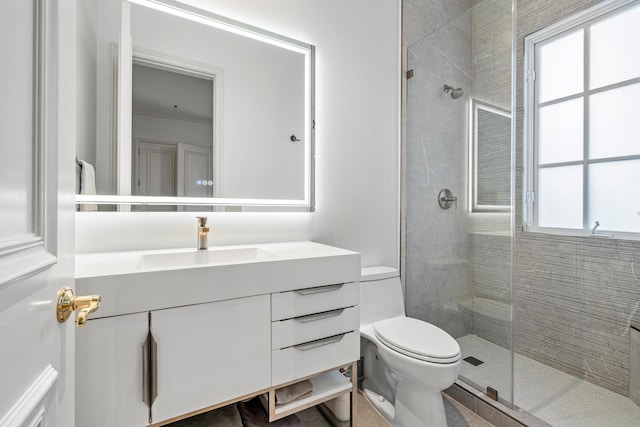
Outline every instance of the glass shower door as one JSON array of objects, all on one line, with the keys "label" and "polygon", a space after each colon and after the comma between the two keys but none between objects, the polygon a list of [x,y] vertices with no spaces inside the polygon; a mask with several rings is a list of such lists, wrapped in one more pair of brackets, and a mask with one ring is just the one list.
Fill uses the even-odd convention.
[{"label": "glass shower door", "polygon": [[[407,314],[439,326],[458,340],[463,353],[461,384],[490,395],[511,408],[513,400],[512,311],[512,187],[511,124],[512,0],[484,0],[433,29],[428,34],[407,47],[406,127],[404,153],[405,261],[404,272]],[[441,203],[441,193],[448,197]]]}]

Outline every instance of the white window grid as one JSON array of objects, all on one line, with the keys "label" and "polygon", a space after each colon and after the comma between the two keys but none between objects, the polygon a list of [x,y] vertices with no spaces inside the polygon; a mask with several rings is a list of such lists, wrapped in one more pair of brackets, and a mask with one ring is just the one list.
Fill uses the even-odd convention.
[{"label": "white window grid", "polygon": [[[591,230],[594,224],[589,224],[588,208],[589,204],[588,184],[589,180],[589,165],[601,163],[611,163],[632,160],[640,160],[640,154],[634,155],[589,159],[589,96],[640,83],[640,77],[625,80],[595,88],[589,88],[590,78],[590,27],[595,24],[640,3],[640,0],[611,0],[602,2],[587,10],[558,22],[526,37],[524,41],[524,119],[523,127],[524,143],[524,160],[525,170],[523,182],[523,231],[550,233],[562,235],[592,235]],[[583,181],[582,186],[583,197],[582,204],[583,227],[578,229],[542,227],[538,226],[536,198],[536,190],[538,186],[538,170],[541,169],[575,165],[582,166]],[[539,96],[536,75],[538,52],[543,45],[579,30],[583,31],[584,72],[583,81],[583,91],[538,103]],[[583,99],[583,155],[581,160],[558,162],[539,163],[537,146],[538,124],[538,109],[576,99]],[[617,231],[611,234],[604,229],[602,236],[636,240],[640,240],[640,233]]]}]

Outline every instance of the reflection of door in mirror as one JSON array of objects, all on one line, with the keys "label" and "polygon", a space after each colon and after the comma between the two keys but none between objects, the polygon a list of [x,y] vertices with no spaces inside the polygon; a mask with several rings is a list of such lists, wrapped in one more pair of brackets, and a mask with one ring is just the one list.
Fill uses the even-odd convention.
[{"label": "reflection of door in mirror", "polygon": [[[132,164],[132,195],[175,197],[176,193],[176,180],[177,148],[176,143],[134,140],[133,149],[135,154]],[[145,206],[135,205],[131,207],[135,211],[174,211],[176,207],[160,205],[149,205]]]},{"label": "reflection of door in mirror", "polygon": [[177,178],[177,147],[175,143],[170,143],[135,140],[133,149],[137,151],[133,165],[133,176],[135,177],[132,183],[132,194],[146,196],[167,196],[171,197],[176,196]]},{"label": "reflection of door in mirror", "polygon": [[[178,148],[177,197],[213,197],[213,178],[211,170],[212,160],[212,150],[207,148],[187,144],[179,143]],[[177,210],[194,211],[214,211],[212,206],[197,206],[180,205]]]},{"label": "reflection of door in mirror", "polygon": [[213,115],[214,77],[191,71],[184,66],[178,66],[176,61],[171,65],[153,61],[146,55],[144,59],[134,57],[133,69],[132,116],[133,157],[132,168],[132,195],[180,197],[215,197],[218,184],[214,179]]},{"label": "reflection of door in mirror", "polygon": [[[136,139],[133,144],[132,181],[132,195],[170,197],[213,197],[213,179],[211,171],[212,157],[212,150],[208,148],[182,143],[159,141],[147,141]],[[177,206],[136,206],[134,210],[175,211]],[[200,210],[204,208],[195,206]]]},{"label": "reflection of door in mirror", "polygon": [[212,149],[188,144],[179,143],[178,148],[177,197],[213,197],[213,179],[211,171],[212,157]]}]

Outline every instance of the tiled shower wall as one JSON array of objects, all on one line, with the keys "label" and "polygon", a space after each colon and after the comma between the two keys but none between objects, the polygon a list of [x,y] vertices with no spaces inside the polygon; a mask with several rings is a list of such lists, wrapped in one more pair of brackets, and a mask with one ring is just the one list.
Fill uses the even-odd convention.
[{"label": "tiled shower wall", "polygon": [[629,329],[631,323],[640,321],[640,242],[556,236],[521,232],[516,239],[515,339],[516,352],[626,396],[629,395],[630,336]]},{"label": "tiled shower wall", "polygon": [[[471,313],[459,302],[471,300],[471,288],[466,211],[467,104],[472,85],[471,27],[470,0],[403,0],[403,70],[413,69],[413,77],[404,81],[404,162],[403,166],[404,228],[404,274],[406,309],[408,315],[438,325],[455,337],[466,335],[471,328]],[[440,190],[449,188],[458,199],[457,206],[444,210],[440,208],[437,197]],[[455,101],[442,90],[445,84],[463,88],[466,94]]]},{"label": "tiled shower wall", "polygon": [[[469,213],[469,248],[473,294],[472,305],[472,333],[501,346],[507,348],[511,347],[512,268],[511,243],[511,223],[509,214],[496,212]],[[512,17],[512,0],[484,0],[475,2],[472,14],[473,97],[479,101],[507,111],[511,110]],[[510,158],[504,158],[496,166],[501,168],[499,176],[509,176],[511,168]]]},{"label": "tiled shower wall", "polygon": [[[605,239],[583,238],[516,232],[515,301],[515,349],[521,354],[626,396],[629,392],[630,339],[629,326],[640,322],[640,242]],[[516,224],[521,224],[522,212],[522,133],[523,37],[569,15],[598,3],[593,0],[518,0],[517,75],[517,177]]]}]

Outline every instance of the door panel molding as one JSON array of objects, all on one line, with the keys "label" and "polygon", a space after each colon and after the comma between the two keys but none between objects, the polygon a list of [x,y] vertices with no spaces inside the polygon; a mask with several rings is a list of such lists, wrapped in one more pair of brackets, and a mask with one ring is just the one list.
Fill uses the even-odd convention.
[{"label": "door panel molding", "polygon": [[0,291],[1,291],[15,284],[19,283],[44,271],[56,264],[57,258],[42,248],[40,244],[33,251],[21,250],[13,259],[9,260],[5,259],[0,266]]},{"label": "door panel molding", "polygon": [[55,385],[58,378],[58,372],[49,364],[28,389],[0,421],[0,425],[4,427],[38,427],[42,425],[45,418],[49,403],[53,404],[56,400],[52,398],[56,390]]},{"label": "door panel molding", "polygon": [[31,213],[32,223],[30,232],[7,239],[0,239],[0,291],[1,291],[56,264],[56,256],[46,247],[45,237],[49,220],[46,213],[57,206],[56,197],[45,197],[46,194],[55,195],[56,186],[45,179],[47,169],[55,166],[55,160],[52,165],[45,155],[53,137],[46,131],[49,120],[55,120],[55,117],[49,117],[50,101],[48,94],[52,91],[48,86],[53,83],[48,72],[49,65],[46,46],[47,41],[46,34],[50,30],[47,26],[47,2],[43,0],[33,0],[34,17],[33,22],[34,46],[31,70],[24,70],[33,76],[32,125],[32,159],[19,166],[32,173],[32,188],[25,188],[31,195]]}]

